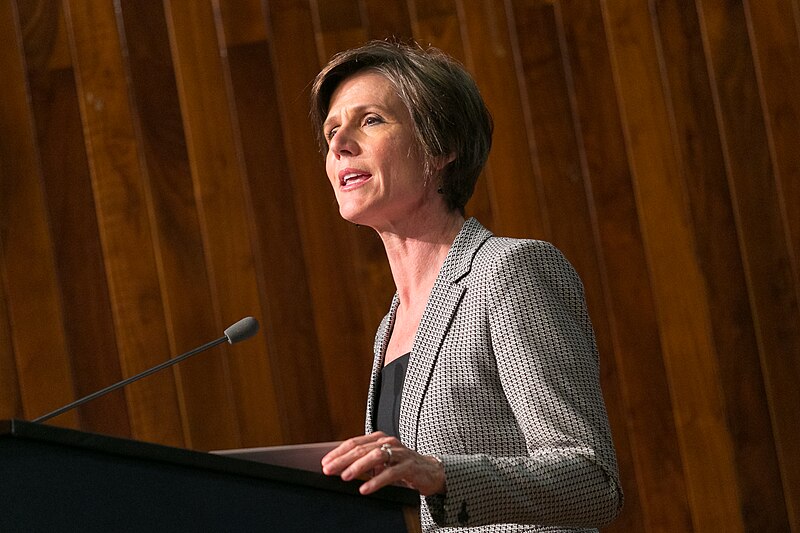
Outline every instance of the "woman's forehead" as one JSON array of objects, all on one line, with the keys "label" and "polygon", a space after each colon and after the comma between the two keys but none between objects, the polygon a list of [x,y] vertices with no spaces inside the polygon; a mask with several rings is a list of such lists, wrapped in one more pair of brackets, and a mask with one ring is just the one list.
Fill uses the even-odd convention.
[{"label": "woman's forehead", "polygon": [[366,107],[378,107],[393,112],[406,112],[404,105],[391,81],[383,75],[373,70],[366,70],[354,74],[346,78],[334,89],[329,102],[327,118],[330,118],[344,111],[356,111]]}]

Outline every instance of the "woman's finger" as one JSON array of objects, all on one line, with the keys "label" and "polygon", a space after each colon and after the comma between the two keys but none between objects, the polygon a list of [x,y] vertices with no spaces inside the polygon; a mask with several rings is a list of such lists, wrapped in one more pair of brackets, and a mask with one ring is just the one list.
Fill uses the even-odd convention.
[{"label": "woman's finger", "polygon": [[392,485],[399,485],[418,490],[421,494],[426,496],[438,493],[443,493],[446,489],[443,466],[440,461],[431,456],[423,456],[406,448],[402,448],[399,453],[393,455],[398,459],[391,465],[384,468],[359,488],[361,494],[369,494],[385,486]]},{"label": "woman's finger", "polygon": [[381,434],[373,434],[357,436],[346,440],[341,443],[335,448],[327,453],[322,459],[322,463],[325,464],[330,461],[353,450],[356,447],[364,443],[380,438]]},{"label": "woman's finger", "polygon": [[[399,441],[380,432],[377,432],[372,434],[356,437],[349,439],[330,452],[322,459],[321,463],[325,474],[330,475],[341,474],[352,465],[356,462],[360,460],[385,443],[399,445]],[[373,454],[373,459],[377,460],[383,452],[378,455]]]},{"label": "woman's finger", "polygon": [[362,477],[375,471],[379,471],[381,467],[385,466],[387,459],[387,454],[378,446],[373,446],[370,450],[364,449],[365,453],[348,465],[340,474],[342,479],[346,481]]}]

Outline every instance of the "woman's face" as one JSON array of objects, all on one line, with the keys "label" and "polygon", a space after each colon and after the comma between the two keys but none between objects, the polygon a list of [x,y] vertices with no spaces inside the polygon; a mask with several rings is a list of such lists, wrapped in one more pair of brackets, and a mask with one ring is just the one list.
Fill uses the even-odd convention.
[{"label": "woman's face", "polygon": [[364,71],[353,75],[341,82],[331,97],[328,115],[323,126],[329,147],[326,159],[326,171],[338,202],[341,216],[351,222],[369,226],[379,230],[392,228],[411,215],[420,213],[431,198],[434,187],[428,186],[424,177],[423,160],[415,138],[411,116],[388,80],[380,74],[373,71]]}]

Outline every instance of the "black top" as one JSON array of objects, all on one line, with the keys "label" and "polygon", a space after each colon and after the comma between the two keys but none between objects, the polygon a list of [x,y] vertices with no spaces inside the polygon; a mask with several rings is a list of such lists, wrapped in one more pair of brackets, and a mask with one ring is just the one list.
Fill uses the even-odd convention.
[{"label": "black top", "polygon": [[376,413],[376,429],[389,435],[399,438],[399,422],[401,399],[406,371],[410,356],[410,352],[399,357],[383,367],[381,374],[380,389]]}]

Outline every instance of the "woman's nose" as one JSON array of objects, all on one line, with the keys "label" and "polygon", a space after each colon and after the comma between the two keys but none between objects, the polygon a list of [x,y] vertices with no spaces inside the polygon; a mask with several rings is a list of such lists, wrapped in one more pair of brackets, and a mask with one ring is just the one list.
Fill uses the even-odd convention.
[{"label": "woman's nose", "polygon": [[358,144],[349,128],[344,127],[340,127],[335,133],[331,139],[329,145],[329,149],[338,157],[345,155],[356,155],[359,149]]}]

